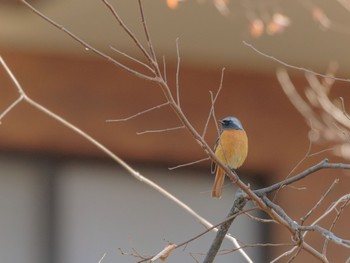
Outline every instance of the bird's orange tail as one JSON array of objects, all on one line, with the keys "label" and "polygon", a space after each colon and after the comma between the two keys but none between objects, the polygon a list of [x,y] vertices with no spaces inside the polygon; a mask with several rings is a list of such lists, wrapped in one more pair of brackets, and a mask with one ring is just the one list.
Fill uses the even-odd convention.
[{"label": "bird's orange tail", "polygon": [[225,172],[219,167],[217,167],[217,171],[216,174],[215,179],[212,190],[212,197],[220,198],[222,193],[222,189],[224,182],[225,176]]}]

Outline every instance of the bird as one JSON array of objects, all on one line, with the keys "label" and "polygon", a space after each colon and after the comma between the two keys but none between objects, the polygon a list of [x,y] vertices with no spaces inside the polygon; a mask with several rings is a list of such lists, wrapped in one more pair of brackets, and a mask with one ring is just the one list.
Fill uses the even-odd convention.
[{"label": "bird", "polygon": [[[235,117],[230,116],[218,121],[221,125],[221,132],[218,138],[214,147],[214,151],[216,156],[222,163],[226,165],[232,170],[239,168],[244,162],[248,154],[248,138],[246,133],[240,121]],[[225,171],[220,167],[213,161],[211,165],[211,170],[212,174],[216,173],[214,182],[212,190],[212,197],[216,198],[220,198],[222,194],[222,188],[224,183],[225,175]]]}]

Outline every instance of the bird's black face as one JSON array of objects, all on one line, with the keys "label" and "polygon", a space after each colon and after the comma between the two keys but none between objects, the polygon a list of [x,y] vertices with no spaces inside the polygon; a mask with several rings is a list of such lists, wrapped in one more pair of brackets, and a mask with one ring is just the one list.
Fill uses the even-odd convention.
[{"label": "bird's black face", "polygon": [[233,122],[230,120],[222,120],[221,123],[223,127],[228,127],[233,125]]},{"label": "bird's black face", "polygon": [[243,130],[243,127],[241,123],[237,118],[233,117],[227,117],[220,121],[221,125],[222,123],[222,128],[224,129],[228,129]]}]

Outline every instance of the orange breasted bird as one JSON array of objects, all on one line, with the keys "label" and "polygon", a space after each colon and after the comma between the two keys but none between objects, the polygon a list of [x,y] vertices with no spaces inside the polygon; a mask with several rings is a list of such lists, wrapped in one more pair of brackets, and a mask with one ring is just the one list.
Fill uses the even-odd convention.
[{"label": "orange breasted bird", "polygon": [[[248,152],[248,140],[246,132],[245,132],[241,123],[237,118],[233,117],[227,117],[219,121],[222,127],[221,133],[215,144],[214,151],[216,156],[222,163],[226,165],[232,170],[239,168],[244,162],[247,156]],[[214,175],[215,171],[216,173],[215,179],[212,191],[212,197],[220,198],[225,177],[225,172],[222,168],[218,167],[216,163],[212,162],[211,170]]]}]

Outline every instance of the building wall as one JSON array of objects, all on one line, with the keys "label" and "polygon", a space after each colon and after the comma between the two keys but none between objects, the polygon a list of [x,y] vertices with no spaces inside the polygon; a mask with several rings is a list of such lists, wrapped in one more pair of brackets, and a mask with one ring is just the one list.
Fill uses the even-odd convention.
[{"label": "building wall", "polygon": [[[137,260],[131,256],[122,255],[119,248],[126,253],[136,252],[146,256],[159,252],[169,242],[180,243],[204,231],[205,227],[190,215],[160,194],[139,181],[133,178],[114,163],[94,160],[75,160],[15,154],[2,154],[0,158],[0,205],[2,212],[0,218],[0,254],[3,262],[26,262],[30,263],[51,262],[59,263],[82,262],[98,262],[104,253],[107,253],[103,262],[133,262]],[[213,177],[207,175],[210,170],[194,169],[181,169],[174,171],[155,165],[137,165],[138,170],[144,175],[153,180],[186,203],[209,221],[216,223],[222,221],[230,208],[235,189],[226,185],[222,199],[217,200],[210,197]],[[243,242],[249,244],[263,241],[264,228],[242,215],[232,226],[230,233]],[[193,260],[190,253],[201,262],[214,236],[213,232],[209,233],[187,246],[185,250],[177,249],[167,262],[189,262]],[[218,256],[217,262],[242,262],[242,257],[236,252]],[[265,254],[258,248],[246,250],[255,259],[261,259]],[[232,249],[232,244],[225,240],[223,249]]]}]

